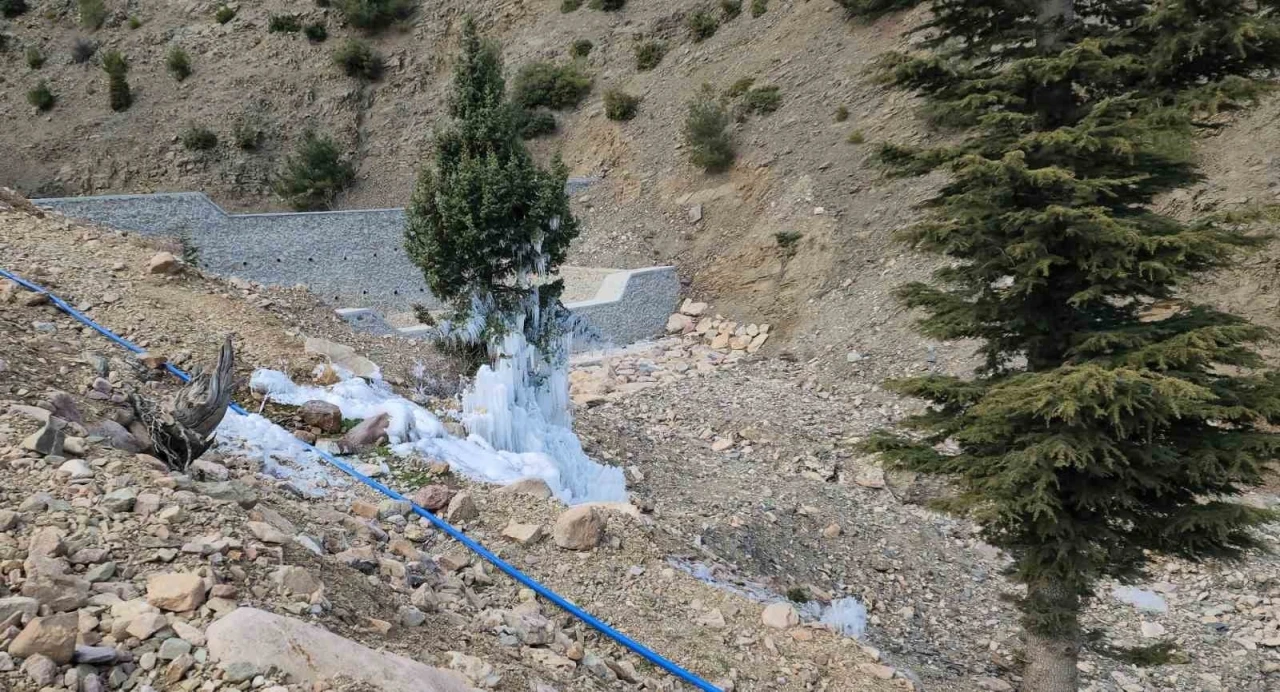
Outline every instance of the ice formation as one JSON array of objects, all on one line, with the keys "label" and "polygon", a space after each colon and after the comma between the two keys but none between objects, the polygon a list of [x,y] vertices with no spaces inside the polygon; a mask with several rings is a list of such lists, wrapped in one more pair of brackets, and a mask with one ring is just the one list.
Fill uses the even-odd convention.
[{"label": "ice formation", "polygon": [[345,418],[364,419],[386,411],[389,417],[388,436],[392,453],[404,457],[414,454],[447,462],[454,471],[475,480],[504,484],[528,477],[542,478],[560,500],[566,503],[627,501],[622,469],[599,464],[587,457],[570,427],[567,375],[561,367],[539,377],[530,377],[530,368],[537,367],[537,352],[525,344],[519,331],[510,333],[504,343],[504,351],[518,355],[501,358],[495,367],[483,366],[477,374],[473,388],[465,394],[462,419],[470,434],[465,439],[450,435],[439,419],[426,409],[394,393],[384,382],[350,378],[329,387],[297,385],[279,371],[259,370],[251,376],[250,386],[279,403],[300,405],[309,400],[322,400],[338,406]]},{"label": "ice formation", "polygon": [[1113,596],[1122,602],[1132,605],[1138,609],[1146,612],[1161,613],[1167,612],[1168,608],[1167,603],[1164,598],[1154,592],[1127,586],[1117,586],[1113,592]]},{"label": "ice formation", "polygon": [[822,610],[819,621],[833,630],[845,636],[859,639],[865,632],[867,620],[867,612],[865,606],[856,598],[849,597],[832,601],[830,605]]}]

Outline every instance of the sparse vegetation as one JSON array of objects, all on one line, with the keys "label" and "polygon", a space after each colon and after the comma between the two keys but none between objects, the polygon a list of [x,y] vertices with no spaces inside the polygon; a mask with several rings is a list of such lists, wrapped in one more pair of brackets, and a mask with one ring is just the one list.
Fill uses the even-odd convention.
[{"label": "sparse vegetation", "polygon": [[71,49],[71,55],[73,63],[82,64],[90,60],[96,52],[98,47],[96,43],[87,39],[80,38],[75,40]]},{"label": "sparse vegetation", "polygon": [[184,263],[190,267],[195,268],[199,268],[201,263],[200,254],[200,248],[195,242],[189,230],[184,228],[178,232],[178,239],[181,250],[181,258]]},{"label": "sparse vegetation", "polygon": [[326,209],[331,205],[334,198],[355,180],[355,170],[342,155],[335,142],[328,137],[307,130],[294,155],[288,158],[276,178],[274,186],[277,193],[288,201],[295,210],[306,211]]},{"label": "sparse vegetation", "polygon": [[348,76],[369,81],[375,81],[381,77],[384,67],[384,61],[382,56],[374,50],[368,42],[358,39],[348,39],[334,53],[333,60],[344,72]]},{"label": "sparse vegetation", "polygon": [[395,23],[411,16],[415,9],[412,0],[338,0],[336,7],[350,26],[370,32],[381,30]]},{"label": "sparse vegetation", "polygon": [[265,126],[262,115],[255,111],[247,110],[236,119],[233,125],[232,136],[236,146],[244,151],[256,150],[261,144],[265,137]]},{"label": "sparse vegetation", "polygon": [[720,6],[726,21],[732,20],[740,15],[742,10],[742,0],[720,0]]},{"label": "sparse vegetation", "polygon": [[512,90],[512,101],[522,107],[532,109],[540,106],[556,110],[575,107],[591,91],[591,78],[585,74],[574,64],[555,65],[544,61],[537,61],[523,66],[516,75]]},{"label": "sparse vegetation", "polygon": [[554,115],[550,110],[543,108],[531,110],[517,108],[516,127],[522,139],[531,139],[556,133],[557,128],[557,122]]},{"label": "sparse vegetation", "polygon": [[296,15],[288,14],[271,14],[268,20],[268,33],[296,33],[302,30],[301,20]]},{"label": "sparse vegetation", "polygon": [[750,8],[750,13],[753,18],[758,18],[767,12],[767,6],[768,0],[752,0]]},{"label": "sparse vegetation", "polygon": [[694,42],[700,42],[714,35],[719,27],[719,20],[705,8],[698,8],[689,14],[686,21],[691,36]]},{"label": "sparse vegetation", "polygon": [[769,85],[749,89],[742,96],[739,106],[740,114],[769,114],[774,112],[780,107],[782,98],[778,87]]},{"label": "sparse vegetation", "polygon": [[809,592],[806,588],[798,586],[794,586],[787,589],[786,596],[792,602],[801,604],[808,603],[811,599]]},{"label": "sparse vegetation", "polygon": [[847,142],[851,144],[858,145],[865,143],[865,134],[860,130],[853,130],[847,137]]},{"label": "sparse vegetation", "polygon": [[647,40],[636,44],[635,51],[636,66],[638,71],[647,71],[653,69],[659,65],[665,55],[667,48],[665,43],[654,40]]},{"label": "sparse vegetation", "polygon": [[711,173],[724,171],[731,165],[736,155],[730,133],[728,132],[729,118],[724,108],[716,98],[713,90],[709,86],[705,86],[689,105],[684,127],[684,136],[692,163]]},{"label": "sparse vegetation", "polygon": [[26,50],[25,55],[26,62],[29,67],[34,70],[38,70],[42,68],[46,61],[44,53],[36,46],[31,46]]},{"label": "sparse vegetation", "polygon": [[174,46],[169,51],[166,57],[166,68],[177,81],[182,82],[193,72],[190,63],[190,57],[184,49],[178,46]]},{"label": "sparse vegetation", "polygon": [[109,104],[112,111],[121,112],[127,110],[132,104],[132,95],[126,77],[128,69],[128,62],[124,55],[114,49],[103,54],[102,66],[109,79],[108,90]]},{"label": "sparse vegetation", "polygon": [[849,116],[849,111],[847,107],[843,105],[837,107],[834,113],[834,118],[836,122],[846,122]]},{"label": "sparse vegetation", "polygon": [[618,121],[627,121],[633,119],[638,111],[639,98],[626,93],[620,90],[612,89],[605,92],[603,99],[607,119]]},{"label": "sparse vegetation", "polygon": [[834,0],[845,9],[850,16],[862,19],[871,20],[892,12],[911,8],[921,4],[924,0]]},{"label": "sparse vegetation", "polygon": [[308,40],[313,43],[320,43],[326,40],[328,36],[326,25],[321,20],[307,24],[304,29],[304,33]]},{"label": "sparse vegetation", "polygon": [[205,151],[215,149],[218,143],[218,139],[215,133],[208,128],[193,125],[187,128],[182,134],[180,139],[183,147],[188,150],[193,151]]},{"label": "sparse vegetation", "polygon": [[105,21],[107,12],[103,0],[78,0],[79,15],[81,27],[93,31],[99,29]]},{"label": "sparse vegetation", "polygon": [[755,82],[755,77],[741,77],[724,90],[724,98],[728,100],[737,99],[749,91]]},{"label": "sparse vegetation", "polygon": [[13,18],[23,14],[29,9],[25,0],[0,0],[0,16],[7,18]]},{"label": "sparse vegetation", "polygon": [[236,10],[231,7],[226,5],[221,5],[215,12],[214,16],[216,21],[221,24],[225,24],[231,21],[236,15]]},{"label": "sparse vegetation", "polygon": [[591,9],[607,11],[615,11],[623,8],[626,4],[626,0],[590,0],[589,6]]},{"label": "sparse vegetation", "polygon": [[798,248],[798,243],[803,237],[801,233],[793,231],[783,231],[774,234],[775,241],[785,257],[790,258],[794,256]]},{"label": "sparse vegetation", "polygon": [[575,41],[571,44],[569,52],[571,57],[578,59],[587,57],[590,53],[594,46],[593,42],[588,39],[580,39]]},{"label": "sparse vegetation", "polygon": [[131,30],[135,30],[139,28],[143,25],[142,19],[135,15],[133,15],[128,18],[128,26]]},{"label": "sparse vegetation", "polygon": [[56,99],[45,80],[38,81],[37,86],[27,92],[27,101],[40,111],[48,111],[55,105]]},{"label": "sparse vegetation", "polygon": [[560,7],[561,13],[570,13],[580,8],[582,4],[582,0],[562,0]]}]

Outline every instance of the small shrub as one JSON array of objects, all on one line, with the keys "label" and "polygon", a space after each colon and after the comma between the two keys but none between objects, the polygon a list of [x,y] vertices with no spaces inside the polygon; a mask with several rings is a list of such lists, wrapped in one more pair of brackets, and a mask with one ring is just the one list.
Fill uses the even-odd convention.
[{"label": "small shrub", "polygon": [[338,0],[336,7],[350,26],[369,31],[376,31],[387,27],[394,23],[408,18],[413,14],[415,7],[411,0]]},{"label": "small shrub", "polygon": [[23,14],[29,9],[25,0],[0,0],[0,16],[7,18],[13,18]]},{"label": "small shrub", "polygon": [[580,39],[575,41],[571,44],[569,52],[571,57],[578,59],[587,57],[590,53],[594,46],[593,42],[588,39]]},{"label": "small shrub", "polygon": [[331,6],[331,0],[315,0],[316,7],[327,8]]},{"label": "small shrub", "polygon": [[71,53],[72,61],[77,64],[82,64],[90,60],[96,52],[98,46],[95,42],[85,39],[77,39],[72,46]]},{"label": "small shrub", "polygon": [[370,81],[374,81],[380,78],[384,69],[383,57],[372,49],[367,42],[357,39],[349,39],[334,52],[334,63],[340,67],[348,76]]},{"label": "small shrub", "polygon": [[185,80],[191,74],[192,70],[189,56],[185,50],[176,46],[171,48],[166,57],[166,66],[168,70],[176,80],[180,82]]},{"label": "small shrub", "polygon": [[767,4],[768,0],[752,0],[750,13],[753,18],[758,18],[767,12]]},{"label": "small shrub", "polygon": [[128,26],[130,29],[135,30],[139,28],[143,25],[143,21],[139,17],[135,16],[130,16],[128,19]]},{"label": "small shrub", "polygon": [[627,121],[634,118],[638,110],[639,98],[618,90],[611,89],[605,92],[604,97],[605,113],[609,119],[617,121]]},{"label": "small shrub", "polygon": [[861,130],[854,130],[847,136],[847,143],[858,145],[865,143],[865,136]]},{"label": "small shrub", "polygon": [[110,106],[113,111],[120,112],[128,109],[132,103],[131,92],[126,77],[128,66],[127,59],[115,49],[104,54],[102,62],[103,68],[109,78],[109,86],[108,93]]},{"label": "small shrub", "polygon": [[665,43],[659,41],[649,40],[636,44],[635,49],[636,66],[638,71],[648,71],[658,66],[665,55],[667,49]]},{"label": "small shrub", "polygon": [[36,46],[31,46],[26,51],[25,56],[27,64],[31,69],[36,70],[42,68],[46,61],[46,58],[42,51]]},{"label": "small shrub", "polygon": [[689,149],[691,162],[709,172],[719,172],[728,168],[735,158],[735,152],[731,137],[728,131],[729,119],[724,107],[719,103],[711,89],[706,86],[690,104],[684,125],[684,136]]},{"label": "small shrub", "polygon": [[221,24],[225,24],[231,21],[236,15],[236,10],[226,5],[221,5],[215,12],[214,19]]},{"label": "small shrub", "polygon": [[199,268],[201,263],[200,256],[200,248],[195,242],[188,230],[184,229],[178,233],[178,238],[181,249],[181,259],[187,265],[194,268]]},{"label": "small shrub", "polygon": [[56,101],[56,97],[49,88],[46,81],[42,80],[35,87],[27,92],[27,99],[29,103],[40,111],[48,111],[54,107]]},{"label": "small shrub", "polygon": [[720,0],[720,6],[726,21],[732,20],[740,15],[742,10],[742,4],[741,0]]},{"label": "small shrub", "polygon": [[626,0],[590,0],[589,6],[591,9],[607,11],[615,11],[623,8],[625,4]]},{"label": "small shrub", "polygon": [[81,26],[86,29],[95,30],[100,29],[106,19],[106,10],[103,0],[79,0],[79,13]]},{"label": "small shrub", "polygon": [[341,154],[335,142],[330,138],[307,131],[295,154],[289,157],[277,177],[274,185],[276,192],[289,201],[295,210],[306,211],[328,208],[337,194],[350,185],[355,180],[355,171]]},{"label": "small shrub", "polygon": [[290,14],[282,15],[271,14],[269,18],[268,25],[268,31],[271,33],[296,33],[301,31],[302,26],[298,17]]},{"label": "small shrub", "polygon": [[207,128],[200,126],[190,126],[181,134],[181,142],[184,148],[191,151],[205,151],[215,149],[218,143],[218,139],[215,133]]},{"label": "small shrub", "polygon": [[321,43],[327,39],[327,28],[323,22],[315,21],[305,26],[304,33],[308,40],[314,43]]},{"label": "small shrub", "polygon": [[582,4],[582,0],[562,0],[560,8],[561,13],[570,13],[580,8]]},{"label": "small shrub", "polygon": [[848,108],[846,106],[842,105],[835,110],[834,117],[836,122],[843,122],[847,121],[849,114]]},{"label": "small shrub", "polygon": [[775,112],[781,105],[781,95],[778,86],[763,86],[750,89],[742,96],[741,109],[744,114],[754,113],[759,114],[767,114]]},{"label": "small shrub", "polygon": [[232,134],[235,145],[240,149],[248,151],[257,149],[261,144],[265,136],[265,126],[261,115],[246,111],[237,118],[233,125]]},{"label": "small shrub", "polygon": [[725,99],[735,99],[740,97],[744,94],[748,92],[755,82],[755,77],[744,77],[737,80],[733,83],[725,90],[724,95]]},{"label": "small shrub", "polygon": [[541,108],[534,110],[518,109],[516,114],[518,131],[523,139],[532,139],[543,136],[554,134],[557,129],[557,122],[553,113],[546,109]]},{"label": "small shrub", "polygon": [[691,13],[687,19],[687,24],[692,38],[694,42],[700,42],[714,35],[719,27],[719,21],[708,11],[700,8]]},{"label": "small shrub", "polygon": [[558,110],[576,106],[591,91],[591,79],[572,64],[562,65],[554,65],[547,62],[539,61],[524,65],[518,72],[513,84],[512,97],[513,102],[527,109],[531,109],[540,106]]},{"label": "small shrub", "polygon": [[788,589],[786,593],[787,599],[793,602],[802,604],[807,603],[811,600],[811,598],[807,589],[802,587],[794,586]]},{"label": "small shrub", "polygon": [[783,231],[775,234],[775,241],[785,257],[790,258],[794,256],[797,250],[797,246],[799,242],[803,237],[801,233],[793,231]]}]

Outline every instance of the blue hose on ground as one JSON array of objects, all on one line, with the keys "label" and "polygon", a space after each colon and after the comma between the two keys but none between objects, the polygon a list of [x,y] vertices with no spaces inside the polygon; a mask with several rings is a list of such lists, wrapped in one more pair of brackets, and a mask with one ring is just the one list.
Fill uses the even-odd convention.
[{"label": "blue hose on ground", "polygon": [[[720,689],[653,651],[567,600],[503,560],[482,545],[434,514],[427,511],[396,491],[359,472],[336,456],[308,444],[310,450],[343,472],[364,484],[395,500],[409,502],[414,513],[423,518],[515,580],[627,649],[691,686],[707,692],[720,692]],[[117,335],[77,310],[53,293],[0,267],[0,276],[9,279],[31,291],[45,295],[57,307],[78,321],[92,328],[107,338],[134,353],[143,353],[143,349]],[[167,362],[164,367],[169,372],[185,382],[190,380],[189,374]],[[249,415],[242,407],[232,402],[229,408],[238,414]]]}]

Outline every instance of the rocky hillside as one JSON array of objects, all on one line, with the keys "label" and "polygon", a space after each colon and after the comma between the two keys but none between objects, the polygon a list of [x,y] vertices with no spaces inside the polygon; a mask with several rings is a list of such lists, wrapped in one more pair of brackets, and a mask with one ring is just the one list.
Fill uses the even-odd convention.
[{"label": "rocky hillside", "polygon": [[[323,465],[277,462],[228,441],[179,474],[151,457],[116,449],[120,402],[134,390],[158,401],[173,392],[176,383],[63,314],[41,297],[5,281],[0,287],[0,559],[6,579],[0,590],[0,689],[370,691],[678,689],[674,679],[618,647],[493,569],[406,509]],[[472,483],[427,458],[389,458],[374,424],[350,427],[332,405],[280,406],[241,386],[235,396],[299,437],[352,443],[351,464],[362,464],[559,593],[727,690],[906,689],[907,673],[883,662],[879,652],[818,623],[775,591],[751,592],[705,582],[692,566],[703,558],[679,526],[663,518],[668,503],[658,495],[636,494],[636,503],[564,509],[540,481],[503,488]],[[304,294],[218,280],[153,259],[159,248],[140,239],[43,215],[20,200],[0,208],[0,264],[41,282],[110,328],[185,368],[209,361],[223,333],[235,332],[239,374],[269,366],[305,379],[343,346],[378,362],[387,381],[411,390],[451,373],[410,341],[356,336]],[[578,389],[598,393],[583,406],[610,407],[645,389],[710,375],[743,359],[675,338],[662,354],[621,354],[584,366]],[[650,472],[633,463],[632,483]]]},{"label": "rocky hillside", "polygon": [[[29,0],[30,10],[2,25],[9,48],[0,54],[1,182],[41,195],[202,189],[231,209],[279,209],[283,202],[270,193],[270,176],[308,127],[331,133],[352,153],[359,180],[337,203],[344,208],[404,205],[439,120],[462,15],[473,12],[485,34],[502,43],[509,73],[532,60],[569,61],[569,45],[584,38],[594,45],[582,64],[593,79],[593,92],[578,109],[559,113],[560,133],[532,145],[541,153],[560,152],[575,174],[603,178],[574,201],[587,224],[570,261],[585,266],[679,265],[693,293],[733,317],[767,320],[778,327],[772,349],[842,361],[852,352],[874,359],[963,359],[966,348],[920,340],[887,292],[893,285],[925,275],[929,265],[892,244],[890,232],[910,220],[935,180],[886,180],[868,159],[869,145],[849,142],[855,133],[867,141],[923,141],[933,136],[915,119],[910,97],[872,83],[866,71],[874,56],[905,43],[904,30],[920,21],[920,12],[892,15],[868,26],[849,22],[830,0],[767,0],[759,16],[748,3],[730,20],[714,2],[705,6],[721,23],[711,37],[694,42],[685,20],[698,6],[678,0],[631,2],[620,11],[562,10],[560,0],[423,0],[410,20],[368,38],[388,60],[383,79],[368,84],[345,76],[331,61],[340,41],[358,35],[333,8],[281,0],[236,6],[233,20],[217,23],[218,2],[127,4],[108,0],[102,29],[83,30],[75,6],[60,0]],[[1204,148],[1209,179],[1203,189],[1190,192],[1199,207],[1242,200],[1275,201],[1280,178],[1280,138],[1268,125],[1280,112],[1280,101],[1275,101],[1212,135]],[[739,156],[727,173],[709,176],[688,164],[678,135],[688,100],[704,83],[722,91],[743,77],[780,88],[777,112],[751,115],[733,127]],[[113,47],[128,56],[135,104],[122,114],[109,110],[100,54]],[[642,98],[636,119],[620,123],[606,119],[600,97],[614,87]],[[287,14],[327,27],[328,41],[312,44],[300,33],[268,32],[270,16]],[[231,143],[234,125],[247,114],[261,122],[266,137],[257,151],[241,151]],[[207,153],[184,150],[178,136],[193,123],[216,131],[221,144]],[[633,50],[640,40],[662,41],[668,51],[656,69],[638,71]],[[166,54],[176,46],[189,53],[193,73],[180,83],[166,71]],[[43,78],[58,98],[46,114],[27,105],[25,93]],[[1271,270],[1259,266],[1244,284],[1271,297]],[[76,64],[71,53],[78,39],[98,46],[95,56]],[[31,48],[46,58],[39,70],[27,66]],[[1249,309],[1258,303],[1227,297],[1235,307]],[[1225,293],[1240,292],[1236,276]]]}]

